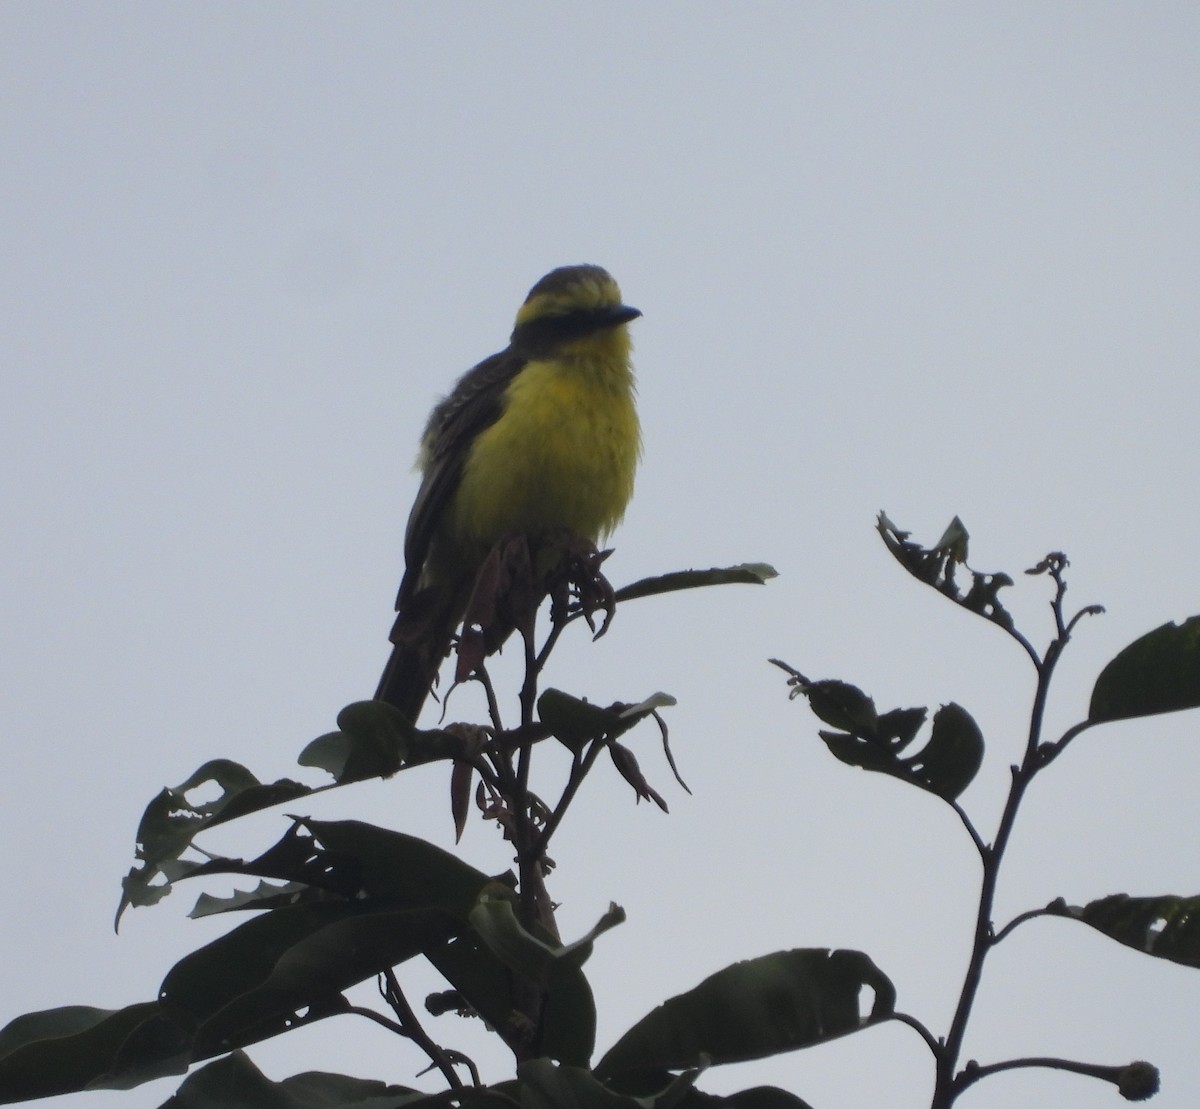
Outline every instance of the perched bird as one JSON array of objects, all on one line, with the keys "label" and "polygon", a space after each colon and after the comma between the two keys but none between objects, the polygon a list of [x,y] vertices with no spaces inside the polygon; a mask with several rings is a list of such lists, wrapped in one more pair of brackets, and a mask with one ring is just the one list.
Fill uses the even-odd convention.
[{"label": "perched bird", "polygon": [[422,437],[417,465],[423,478],[407,524],[404,548],[406,566],[396,603],[398,615],[390,636],[394,647],[374,696],[395,706],[415,723],[462,617],[480,569],[492,548],[506,537],[564,530],[597,543],[621,521],[631,496],[641,447],[627,324],[642,313],[622,303],[618,285],[605,270],[592,264],[558,268],[535,283],[518,312],[508,347],[471,368],[431,413]]}]

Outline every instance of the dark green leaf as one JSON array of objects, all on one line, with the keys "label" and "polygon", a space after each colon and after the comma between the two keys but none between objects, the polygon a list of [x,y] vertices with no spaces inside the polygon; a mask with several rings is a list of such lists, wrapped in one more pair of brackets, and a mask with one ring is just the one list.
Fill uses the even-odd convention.
[{"label": "dark green leaf", "polygon": [[410,739],[416,732],[415,727],[394,707],[379,701],[355,702],[343,708],[337,717],[338,731],[319,737],[308,744],[299,756],[298,764],[325,770],[340,784],[376,777],[387,777],[397,772],[404,763]]},{"label": "dark green leaf", "polygon": [[581,966],[590,955],[594,942],[600,935],[624,922],[626,918],[624,910],[612,902],[603,917],[584,937],[568,945],[544,941],[525,929],[517,918],[512,897],[490,897],[485,895],[481,897],[469,916],[470,923],[487,947],[507,966],[532,982],[546,983],[560,961],[572,966]]},{"label": "dark green leaf", "polygon": [[655,693],[638,704],[615,708],[604,708],[555,689],[547,689],[538,699],[539,719],[557,739],[575,753],[579,753],[588,743],[604,737],[615,739],[661,708],[674,705],[676,698],[661,692]]},{"label": "dark green leaf", "polygon": [[624,731],[625,727],[618,713],[572,696],[556,689],[547,689],[539,698],[537,703],[539,719],[557,739],[574,752],[578,752],[588,743],[603,736]]},{"label": "dark green leaf", "polygon": [[[342,899],[281,907],[245,924],[182,960],[167,976],[160,994],[167,1012],[194,1031],[198,1056],[272,1036],[296,1026],[305,1010],[309,1021],[338,1008],[340,991],[410,957],[440,945],[467,927],[467,917],[484,887],[494,881],[449,853],[416,838],[353,821],[332,822],[302,821],[269,853],[274,875],[301,881],[319,879],[342,894]],[[300,836],[298,828],[309,829],[312,838]]]},{"label": "dark green leaf", "polygon": [[414,727],[401,712],[385,702],[372,700],[353,703],[345,707],[337,717],[338,731],[321,736],[309,743],[298,758],[300,765],[323,769],[333,776],[338,786],[375,777],[388,777],[403,769],[440,760],[460,758],[466,755],[462,738],[444,730],[420,730]]},{"label": "dark green leaf", "polygon": [[1081,907],[1069,906],[1060,899],[1048,906],[1048,912],[1082,921],[1118,942],[1156,957],[1200,969],[1200,896],[1190,897],[1168,896],[1137,898],[1122,894],[1114,894]]},{"label": "dark green leaf", "polygon": [[466,919],[482,889],[494,879],[464,862],[455,855],[417,837],[357,821],[326,822],[308,819],[302,822],[313,833],[329,864],[339,860],[355,869],[363,894],[388,899],[391,903],[408,908],[438,908]]},{"label": "dark green leaf", "polygon": [[688,589],[727,584],[763,584],[778,575],[774,568],[765,563],[744,563],[735,566],[702,570],[679,571],[640,580],[616,591],[615,599],[619,602]]},{"label": "dark green leaf", "polygon": [[1119,653],[1100,673],[1092,693],[1088,721],[1098,723],[1200,707],[1200,616],[1193,616],[1181,624],[1167,623],[1136,640]]},{"label": "dark green leaf", "polygon": [[745,1061],[812,1045],[862,1028],[860,997],[862,986],[870,987],[876,996],[868,1020],[882,1019],[894,1010],[895,990],[888,978],[862,952],[809,949],[781,952],[734,964],[712,975],[690,991],[669,999],[627,1031],[596,1067],[597,1074],[606,1079],[626,1073]]},{"label": "dark green leaf", "polygon": [[249,863],[236,859],[215,858],[195,868],[190,875],[238,874],[285,881],[287,886],[262,889],[261,893],[237,895],[228,902],[201,899],[200,905],[212,912],[225,908],[270,908],[328,900],[354,900],[364,896],[387,897],[393,906],[421,908],[433,903],[466,917],[479,891],[490,879],[452,854],[415,837],[355,821],[325,822],[293,818],[293,825],[277,844]]},{"label": "dark green leaf", "polygon": [[690,1091],[678,1104],[678,1109],[811,1109],[810,1105],[792,1094],[773,1087],[755,1087],[729,1095],[720,1096],[703,1093],[697,1090]]},{"label": "dark green leaf", "polygon": [[[186,1070],[190,1057],[186,1035],[166,1021],[157,1002],[146,1002],[115,1011],[79,1006],[29,1013],[15,1019],[0,1031],[0,1105],[81,1091],[92,1088],[129,1088],[141,1082]],[[153,1026],[157,1033],[152,1037],[137,1037],[138,1030]],[[136,1049],[130,1049],[130,1041],[136,1041]]]},{"label": "dark green leaf", "polygon": [[984,741],[980,729],[968,712],[952,701],[938,710],[934,715],[930,740],[919,754],[905,760],[918,782],[949,801],[956,799],[975,777],[982,763],[984,751]]},{"label": "dark green leaf", "polygon": [[897,749],[905,747],[914,739],[926,720],[927,710],[924,706],[891,710],[879,716],[876,722],[875,731],[878,738]]},{"label": "dark green leaf", "polygon": [[[546,991],[541,1050],[547,1057],[578,1066],[588,1066],[594,1046],[596,1014],[592,993],[580,966],[590,951],[591,940],[624,917],[615,906],[584,939],[559,950],[555,958],[551,936],[524,934],[528,942],[543,947],[544,965],[524,950],[513,953],[511,939],[505,947],[506,956],[515,961],[529,960],[533,974],[539,975]],[[514,1004],[512,967],[485,944],[475,932],[470,932],[443,946],[426,952],[431,963],[488,1023],[497,1028],[509,1028]],[[492,934],[490,942],[499,943],[501,939]]]},{"label": "dark green leaf", "polygon": [[[875,735],[878,718],[874,702],[860,688],[838,680],[821,680],[812,683],[803,691],[808,698],[812,710],[824,723],[854,733]],[[923,710],[919,710],[922,721],[924,716]]]},{"label": "dark green leaf", "polygon": [[202,1058],[279,1034],[345,1008],[339,992],[442,942],[462,926],[453,915],[435,910],[393,910],[369,900],[355,903],[331,903],[280,909],[252,920],[181,960],[168,974],[161,987],[163,1009],[180,1024],[194,1030],[194,1057]]},{"label": "dark green leaf", "polygon": [[[955,703],[949,703],[935,714],[930,739],[921,751],[907,756],[900,754],[907,741],[896,741],[894,747],[873,735],[854,735],[823,730],[819,734],[835,757],[847,764],[897,777],[953,802],[970,783],[981,766],[984,749],[982,734],[969,714]],[[902,710],[908,713],[924,714],[924,710]]]},{"label": "dark green leaf", "polygon": [[242,1051],[236,1051],[199,1069],[190,1075],[161,1109],[256,1109],[391,1109],[428,1103],[426,1094],[382,1082],[319,1072],[306,1072],[275,1083],[267,1078]]},{"label": "dark green leaf", "polygon": [[522,1109],[648,1109],[647,1102],[615,1093],[603,1085],[589,1070],[566,1065],[557,1066],[548,1059],[543,1058],[529,1061],[518,1066],[518,1076],[522,1084]]}]

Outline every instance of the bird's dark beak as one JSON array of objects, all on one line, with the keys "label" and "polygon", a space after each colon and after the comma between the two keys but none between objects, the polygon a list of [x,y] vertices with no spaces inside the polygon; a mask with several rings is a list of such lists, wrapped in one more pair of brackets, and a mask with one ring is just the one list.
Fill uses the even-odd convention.
[{"label": "bird's dark beak", "polygon": [[616,326],[630,322],[643,314],[640,310],[626,305],[620,304],[604,310],[602,317],[609,326]]}]

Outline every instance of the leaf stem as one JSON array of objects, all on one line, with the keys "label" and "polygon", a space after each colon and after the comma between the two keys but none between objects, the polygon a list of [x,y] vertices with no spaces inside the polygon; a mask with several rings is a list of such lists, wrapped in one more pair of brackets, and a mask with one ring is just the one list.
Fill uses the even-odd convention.
[{"label": "leaf stem", "polygon": [[914,1029],[921,1037],[933,1055],[936,1060],[942,1051],[942,1045],[919,1019],[909,1014],[901,1012],[893,1012],[887,1018],[904,1024]]}]

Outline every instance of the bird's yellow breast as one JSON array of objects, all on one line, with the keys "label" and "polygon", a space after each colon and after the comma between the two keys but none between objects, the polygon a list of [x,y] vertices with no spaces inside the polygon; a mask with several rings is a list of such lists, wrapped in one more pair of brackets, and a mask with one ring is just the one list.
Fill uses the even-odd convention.
[{"label": "bird's yellow breast", "polygon": [[565,528],[598,542],[619,523],[631,498],[640,447],[640,430],[634,403],[634,378],[628,362],[628,341],[621,330],[600,343],[593,339],[568,358],[529,362],[506,388],[500,419],[478,435],[467,456],[449,527],[457,537],[490,545],[509,534]]}]

